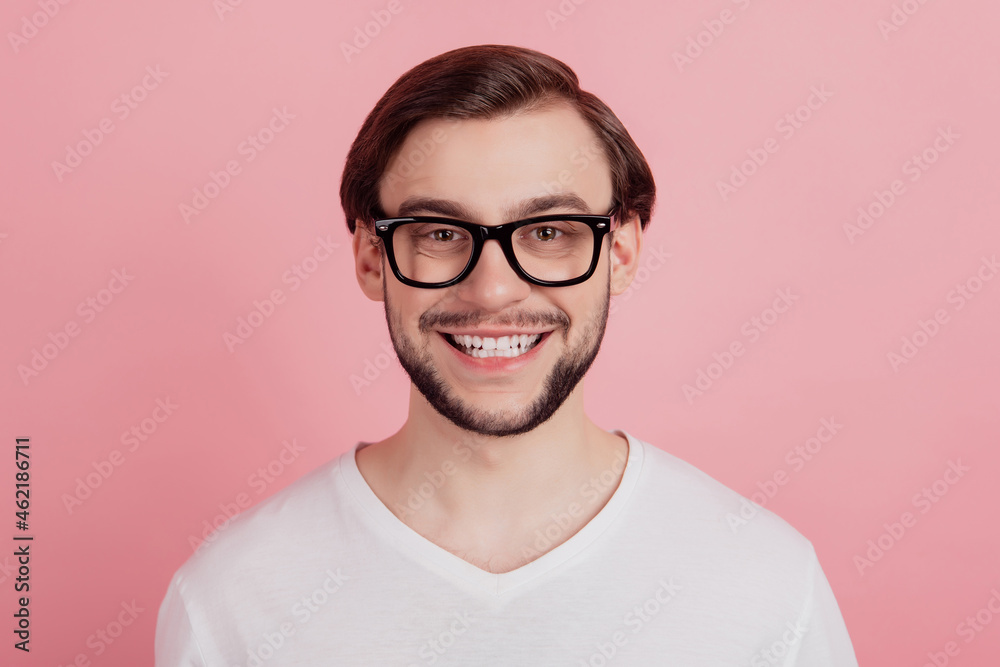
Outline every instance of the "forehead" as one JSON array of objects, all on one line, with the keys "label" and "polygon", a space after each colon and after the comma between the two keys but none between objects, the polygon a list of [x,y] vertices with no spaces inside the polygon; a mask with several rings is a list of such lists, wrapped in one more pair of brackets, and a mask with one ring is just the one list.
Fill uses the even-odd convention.
[{"label": "forehead", "polygon": [[612,201],[611,171],[597,136],[578,111],[566,104],[557,105],[498,119],[426,119],[415,126],[389,164],[380,184],[380,198],[386,215],[397,215],[401,202],[418,197],[454,201],[483,221],[502,222],[506,212],[515,210],[520,202],[557,193],[574,193],[587,203],[592,212],[603,214]]}]

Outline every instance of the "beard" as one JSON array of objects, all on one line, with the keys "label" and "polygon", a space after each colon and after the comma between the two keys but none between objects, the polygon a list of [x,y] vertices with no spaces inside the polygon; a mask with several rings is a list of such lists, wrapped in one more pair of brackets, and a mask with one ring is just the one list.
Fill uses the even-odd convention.
[{"label": "beard", "polygon": [[[477,408],[462,400],[441,377],[429,352],[429,343],[420,348],[408,337],[391,305],[384,279],[383,292],[386,318],[392,342],[401,365],[417,389],[438,413],[460,428],[482,436],[499,437],[514,436],[531,431],[549,419],[559,408],[583,378],[597,356],[605,331],[609,313],[610,291],[610,275],[608,275],[600,309],[584,327],[578,344],[564,352],[542,383],[542,390],[535,399],[516,412],[492,412]],[[490,320],[489,325],[545,328],[556,325],[549,337],[561,329],[568,343],[569,319],[561,310],[559,314],[526,314],[500,321]],[[433,327],[466,326],[487,322],[475,313],[443,314],[425,313],[421,316],[419,328],[424,335],[440,335]]]}]

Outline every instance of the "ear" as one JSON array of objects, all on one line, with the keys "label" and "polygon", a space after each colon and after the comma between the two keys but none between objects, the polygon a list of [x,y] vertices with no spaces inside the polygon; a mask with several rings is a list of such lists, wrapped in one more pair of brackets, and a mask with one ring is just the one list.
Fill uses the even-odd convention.
[{"label": "ear", "polygon": [[634,213],[622,219],[620,225],[613,233],[610,251],[611,272],[610,277],[610,292],[612,296],[621,294],[629,287],[639,267],[639,260],[642,244],[642,231],[638,214]]},{"label": "ear", "polygon": [[352,241],[352,247],[355,258],[357,280],[364,294],[373,301],[382,301],[383,297],[384,261],[381,240],[359,219],[355,221],[356,225]]}]

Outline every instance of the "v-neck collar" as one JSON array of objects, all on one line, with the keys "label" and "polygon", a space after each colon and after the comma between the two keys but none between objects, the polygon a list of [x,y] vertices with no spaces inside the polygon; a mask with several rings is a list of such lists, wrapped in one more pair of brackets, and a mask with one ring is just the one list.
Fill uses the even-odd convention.
[{"label": "v-neck collar", "polygon": [[610,432],[626,437],[629,447],[628,459],[618,487],[597,515],[568,540],[534,560],[512,571],[497,574],[488,572],[466,561],[427,539],[405,524],[378,498],[358,469],[356,455],[358,449],[370,443],[358,442],[353,449],[340,457],[339,471],[347,487],[372,523],[389,535],[403,554],[417,559],[444,577],[497,597],[558,567],[590,546],[616,519],[632,494],[641,470],[644,457],[643,443],[620,428]]}]

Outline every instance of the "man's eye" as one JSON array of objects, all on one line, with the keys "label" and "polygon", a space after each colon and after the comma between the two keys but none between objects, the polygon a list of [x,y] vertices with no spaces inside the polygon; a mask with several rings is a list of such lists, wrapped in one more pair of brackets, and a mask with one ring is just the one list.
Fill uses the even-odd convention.
[{"label": "man's eye", "polygon": [[554,240],[561,232],[554,227],[548,226],[543,227],[538,227],[532,230],[536,240],[543,241]]}]

